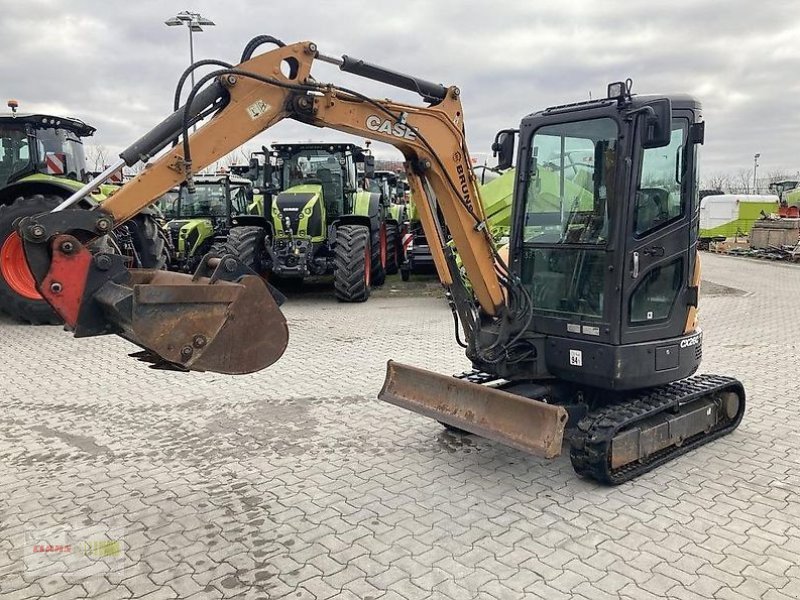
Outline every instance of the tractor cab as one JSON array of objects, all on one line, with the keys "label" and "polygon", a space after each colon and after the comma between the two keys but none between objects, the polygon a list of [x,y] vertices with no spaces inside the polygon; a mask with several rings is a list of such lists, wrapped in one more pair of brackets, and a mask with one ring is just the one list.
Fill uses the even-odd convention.
[{"label": "tractor cab", "polygon": [[364,152],[361,148],[352,144],[272,144],[273,154],[276,158],[276,165],[281,188],[284,192],[291,191],[298,186],[318,186],[322,194],[326,212],[332,216],[349,213],[352,209],[353,197],[358,187],[356,165],[364,161]]},{"label": "tractor cab", "polygon": [[158,200],[158,206],[166,220],[165,228],[172,242],[175,253],[174,266],[181,270],[192,270],[218,237],[227,233],[236,218],[252,214],[254,199],[252,183],[247,179],[232,175],[218,174],[195,176],[195,193],[191,194],[185,184],[168,192]]},{"label": "tractor cab", "polygon": [[81,138],[94,135],[94,128],[77,119],[40,114],[14,114],[0,115],[0,187],[4,187],[31,175],[41,175],[65,178],[80,182],[87,182],[89,174],[86,167],[83,143]]},{"label": "tractor cab", "polygon": [[363,149],[353,144],[306,143],[302,144],[273,144],[269,157],[271,180],[280,188],[272,204],[272,214],[276,237],[307,237],[314,241],[322,241],[326,235],[326,224],[340,217],[354,212],[358,188],[357,165],[365,162],[366,155]]}]

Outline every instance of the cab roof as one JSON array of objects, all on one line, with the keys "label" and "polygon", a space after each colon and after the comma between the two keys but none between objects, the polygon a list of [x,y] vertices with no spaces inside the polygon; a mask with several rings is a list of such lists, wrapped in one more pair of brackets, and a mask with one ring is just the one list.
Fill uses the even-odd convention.
[{"label": "cab roof", "polygon": [[75,118],[57,116],[35,113],[18,113],[14,115],[10,114],[0,114],[0,125],[19,125],[28,124],[40,128],[53,128],[57,127],[71,130],[76,133],[79,137],[86,137],[91,136],[95,133],[96,129],[80,120]]},{"label": "cab roof", "polygon": [[271,145],[272,149],[281,152],[292,152],[300,150],[323,150],[331,152],[339,151],[344,152],[348,151],[355,152],[363,152],[363,148],[351,143],[328,143],[316,142],[314,143],[274,143]]},{"label": "cab roof", "polygon": [[194,176],[195,183],[199,184],[218,183],[224,182],[227,178],[232,185],[252,185],[252,182],[248,179],[233,174],[217,173],[215,174],[198,174]]}]

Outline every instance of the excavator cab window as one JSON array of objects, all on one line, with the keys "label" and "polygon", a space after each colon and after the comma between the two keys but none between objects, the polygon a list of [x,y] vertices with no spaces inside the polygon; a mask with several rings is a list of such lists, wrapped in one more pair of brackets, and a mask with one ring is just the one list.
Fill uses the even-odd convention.
[{"label": "excavator cab window", "polygon": [[688,121],[677,119],[673,121],[670,145],[665,147],[644,149],[640,176],[635,201],[635,235],[644,235],[681,217],[685,209],[682,201],[681,184],[686,166],[684,156],[688,126]]},{"label": "excavator cab window", "polygon": [[609,207],[614,205],[618,140],[619,136],[617,122],[609,117],[547,125],[538,129],[532,136],[523,225],[524,231],[523,279],[531,289],[536,310],[565,316],[602,317],[604,305],[604,276],[607,244],[610,230]]}]

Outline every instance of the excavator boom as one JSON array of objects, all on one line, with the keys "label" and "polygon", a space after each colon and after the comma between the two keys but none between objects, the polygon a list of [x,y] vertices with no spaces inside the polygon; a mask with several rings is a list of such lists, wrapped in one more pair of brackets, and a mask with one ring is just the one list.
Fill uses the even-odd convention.
[{"label": "excavator boom", "polygon": [[[308,42],[285,45],[272,38],[258,38],[246,48],[241,65],[223,67],[201,79],[183,106],[120,154],[120,160],[50,213],[25,219],[18,225],[29,265],[41,293],[78,337],[115,332],[144,349],[135,356],[166,368],[244,373],[264,368],[279,358],[288,343],[288,330],[279,309],[280,295],[231,256],[207,257],[194,275],[129,271],[118,256],[90,253],[84,244],[124,223],[182,181],[193,190],[193,175],[286,117],[390,143],[405,155],[410,183],[417,197],[430,199],[420,207],[421,220],[426,227],[441,280],[446,286],[454,283],[453,271],[444,254],[448,235],[455,241],[474,290],[474,300],[463,304],[461,316],[466,328],[474,316],[475,301],[488,316],[497,316],[504,308],[504,293],[496,270],[494,245],[486,229],[465,140],[459,90],[413,78],[346,56],[339,59],[320,55],[315,44]],[[343,70],[419,92],[431,105],[419,106],[373,99],[336,86],[317,83],[310,73],[316,59],[335,64]],[[149,165],[98,208],[89,212],[70,208],[122,165],[132,166],[142,160]],[[277,49],[251,56],[260,39],[278,44]],[[213,116],[191,134],[189,126],[213,112]],[[446,234],[438,215],[448,224]],[[173,147],[150,159],[172,143]]]}]

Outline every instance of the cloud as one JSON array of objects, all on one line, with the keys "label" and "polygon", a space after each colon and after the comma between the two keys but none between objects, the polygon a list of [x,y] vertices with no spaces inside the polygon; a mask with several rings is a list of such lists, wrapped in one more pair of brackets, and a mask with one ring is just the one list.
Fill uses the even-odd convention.
[{"label": "cloud", "polygon": [[[792,2],[732,0],[723,4],[711,0],[635,3],[620,0],[537,2],[438,0],[376,1],[334,0],[299,3],[233,0],[227,2],[150,0],[122,4],[93,0],[31,0],[4,5],[0,29],[5,51],[0,57],[0,81],[6,96],[20,99],[23,110],[50,111],[81,118],[98,128],[94,142],[118,152],[171,112],[175,82],[188,63],[187,29],[165,27],[163,20],[188,7],[214,20],[217,26],[195,36],[196,58],[219,58],[237,63],[243,44],[256,34],[269,33],[289,41],[314,40],[327,55],[351,54],[401,71],[461,87],[470,149],[486,153],[496,130],[516,124],[522,116],[548,106],[604,94],[607,82],[632,77],[639,93],[686,91],[702,99],[708,128],[702,156],[704,172],[734,171],[751,166],[753,153],[760,152],[762,169],[798,171],[800,82],[797,78],[800,56],[796,51],[800,22]],[[343,135],[286,121],[253,141],[253,146],[276,141],[341,139]],[[413,95],[340,73],[334,67],[321,64],[316,77],[354,87],[366,93],[416,103]]]}]

